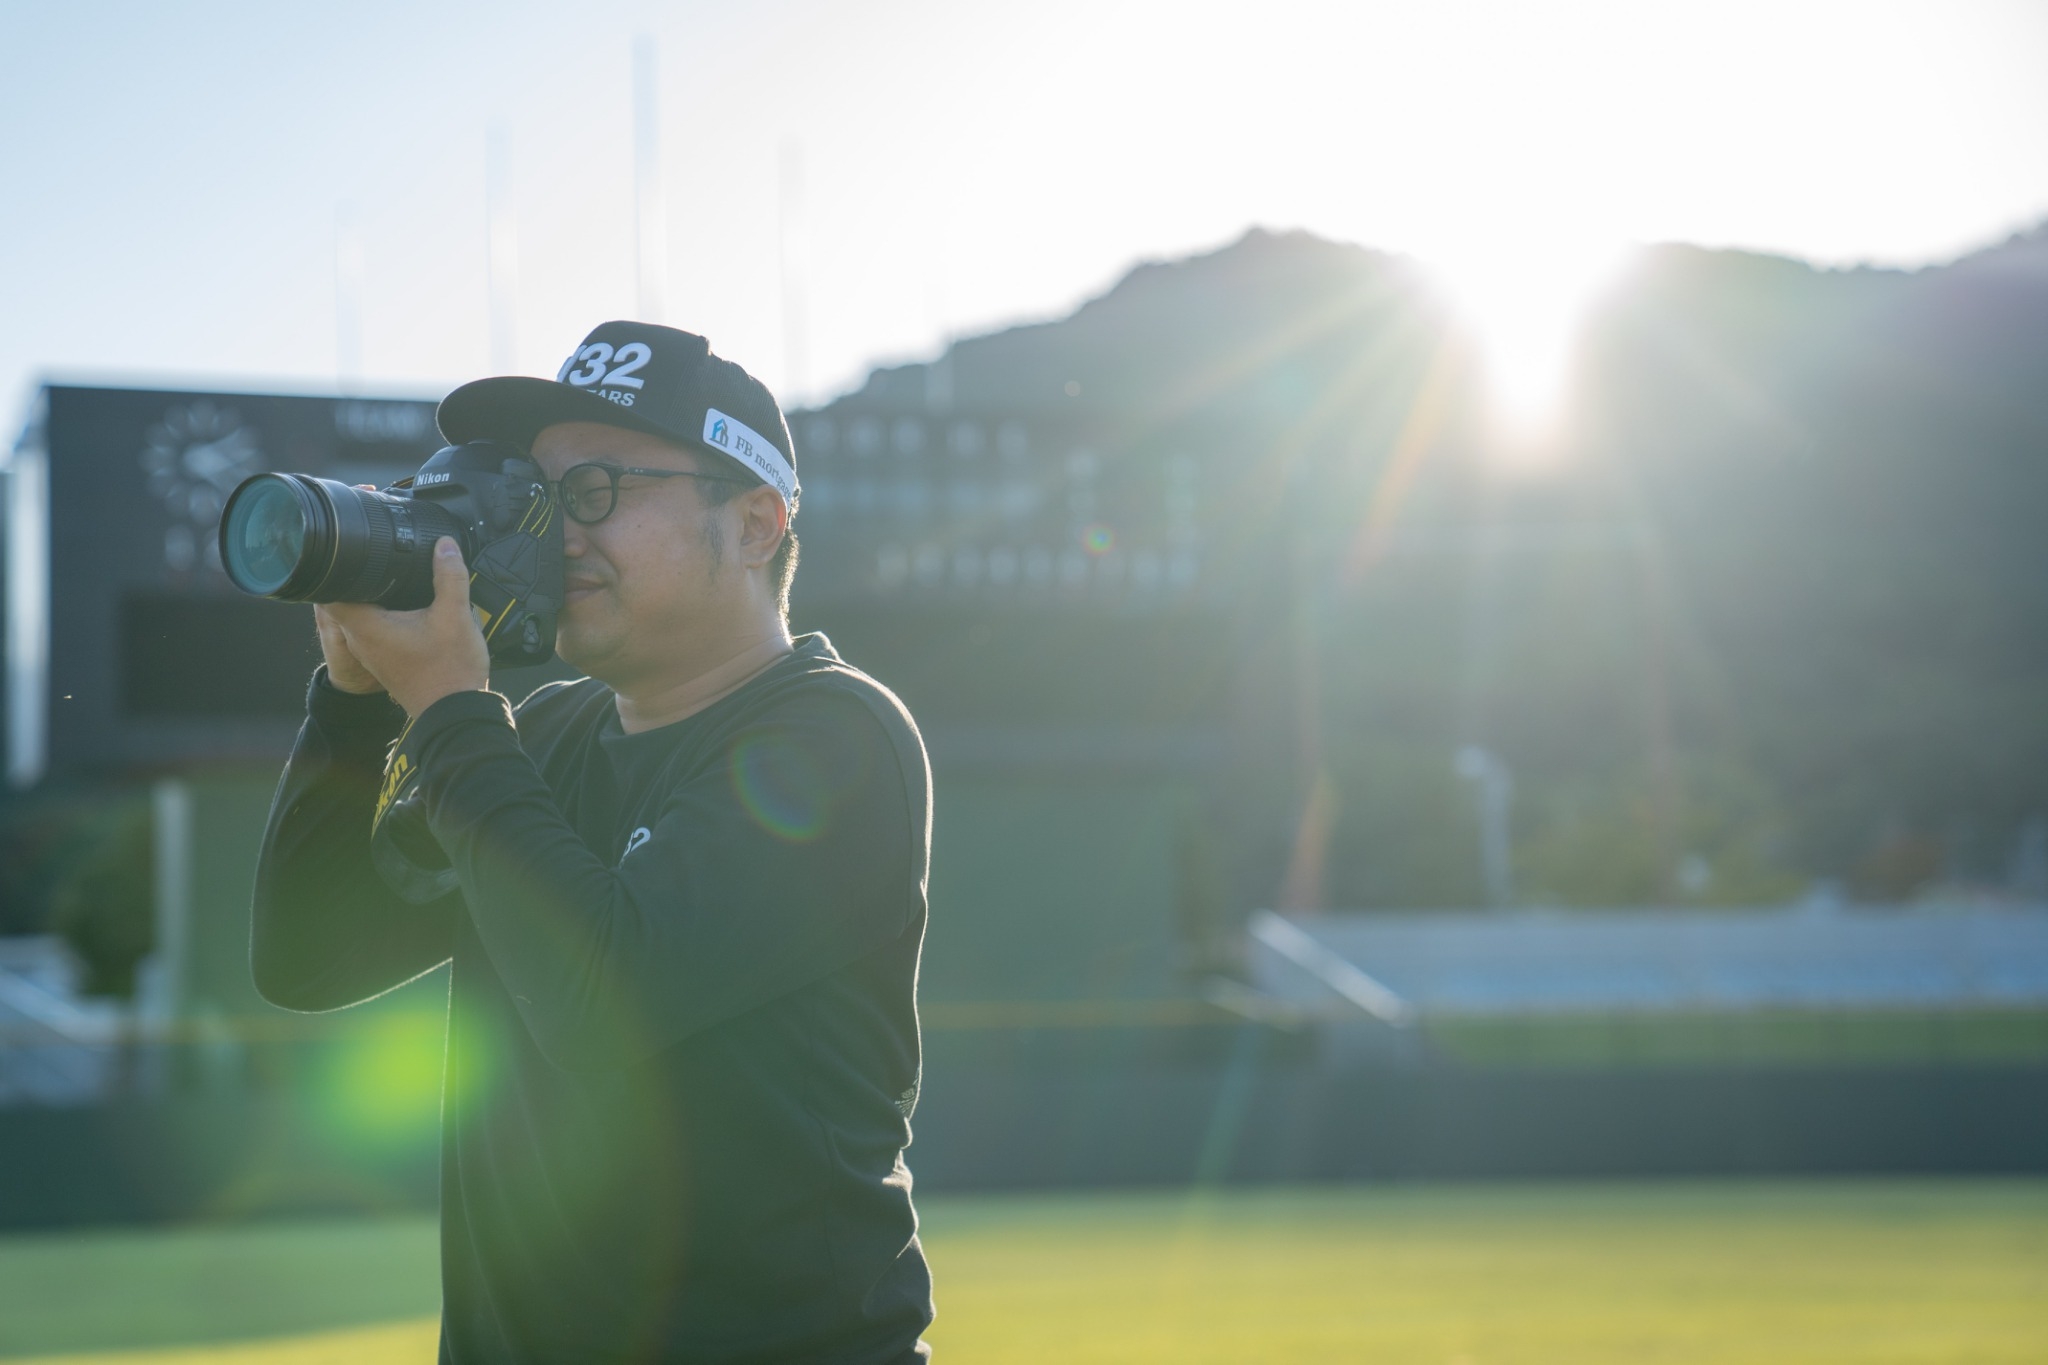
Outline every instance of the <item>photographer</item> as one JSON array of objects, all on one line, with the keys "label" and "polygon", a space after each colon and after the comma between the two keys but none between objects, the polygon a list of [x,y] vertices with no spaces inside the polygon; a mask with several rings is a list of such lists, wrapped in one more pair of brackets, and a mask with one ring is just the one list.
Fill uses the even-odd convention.
[{"label": "photographer", "polygon": [[[254,903],[253,965],[260,990],[279,1006],[318,1012],[362,1001],[454,960],[443,1112],[443,1361],[905,1362],[925,1359],[931,1292],[902,1159],[921,1066],[913,989],[925,921],[930,779],[916,726],[891,693],[839,659],[823,636],[790,637],[786,622],[796,478],[787,427],[768,390],[690,333],[617,321],[594,330],[554,380],[496,377],[457,388],[438,411],[448,441],[492,439],[530,450],[564,513],[565,590],[555,647],[586,679],[544,687],[516,707],[488,688],[488,657],[455,541],[438,544],[433,605],[416,612],[337,602],[315,608],[324,660],[266,832]],[[402,734],[423,828],[457,888],[424,905],[401,898],[379,876],[370,843],[388,751]]]}]

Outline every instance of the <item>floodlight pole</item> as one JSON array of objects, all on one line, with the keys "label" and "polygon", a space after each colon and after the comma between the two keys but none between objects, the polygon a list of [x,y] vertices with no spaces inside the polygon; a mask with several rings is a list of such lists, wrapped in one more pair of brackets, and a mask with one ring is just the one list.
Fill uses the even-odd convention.
[{"label": "floodlight pole", "polygon": [[169,1036],[185,1012],[191,929],[194,804],[190,783],[182,778],[161,778],[152,787],[152,847],[155,945],[143,989],[138,992],[137,1011],[146,1032],[159,1039]]},{"label": "floodlight pole", "polygon": [[362,320],[365,267],[365,257],[360,228],[353,203],[343,202],[335,207],[335,290],[336,364],[337,386],[343,394],[358,392],[363,369]]},{"label": "floodlight pole", "polygon": [[1470,743],[1460,748],[1455,759],[1456,774],[1474,784],[1479,817],[1482,873],[1489,903],[1496,908],[1505,908],[1513,904],[1513,889],[1509,817],[1513,786],[1512,775],[1503,761],[1488,749]]},{"label": "floodlight pole", "polygon": [[0,533],[0,551],[4,551],[5,579],[4,665],[7,784],[14,789],[25,789],[40,781],[46,769],[49,733],[48,698],[51,617],[49,515],[49,464],[46,433],[48,392],[38,391],[24,432],[0,466],[5,475],[4,533]]},{"label": "floodlight pole", "polygon": [[801,402],[809,390],[808,355],[808,244],[806,233],[802,145],[792,137],[781,144],[779,159],[779,194],[778,235],[782,312],[783,366],[782,398],[785,405]]},{"label": "floodlight pole", "polygon": [[659,169],[658,62],[656,42],[652,36],[640,36],[633,45],[634,165],[637,314],[642,322],[661,323],[667,284],[667,232]]},{"label": "floodlight pole", "polygon": [[493,373],[510,373],[516,362],[516,318],[517,252],[516,221],[512,208],[509,134],[502,123],[494,123],[486,136],[486,233],[490,361]]}]

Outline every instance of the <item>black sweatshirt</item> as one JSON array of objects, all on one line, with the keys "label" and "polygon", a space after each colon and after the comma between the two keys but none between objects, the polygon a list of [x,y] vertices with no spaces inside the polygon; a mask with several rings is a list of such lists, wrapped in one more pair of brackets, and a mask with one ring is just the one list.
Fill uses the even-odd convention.
[{"label": "black sweatshirt", "polygon": [[545,687],[514,711],[494,692],[457,693],[426,709],[411,734],[428,830],[454,867],[460,890],[424,906],[399,900],[372,869],[369,832],[384,756],[405,718],[388,697],[343,694],[316,676],[304,725],[272,809],[256,883],[252,961],[261,993],[285,1008],[327,1011],[376,995],[454,959],[443,1113],[443,1362],[903,1362],[923,1360],[932,1301],[903,1159],[921,1070],[914,990],[926,914],[930,776],[915,724],[893,696],[810,635],[787,657],[706,711],[653,731],[623,734],[610,690],[591,679]]}]

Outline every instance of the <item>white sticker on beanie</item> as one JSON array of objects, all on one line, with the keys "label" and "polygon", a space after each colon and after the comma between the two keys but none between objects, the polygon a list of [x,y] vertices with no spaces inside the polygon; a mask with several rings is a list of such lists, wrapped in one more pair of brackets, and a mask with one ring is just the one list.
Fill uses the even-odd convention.
[{"label": "white sticker on beanie", "polygon": [[786,503],[793,498],[796,482],[794,469],[776,446],[744,423],[715,409],[707,409],[702,439],[707,443],[733,456],[753,469],[780,492]]}]

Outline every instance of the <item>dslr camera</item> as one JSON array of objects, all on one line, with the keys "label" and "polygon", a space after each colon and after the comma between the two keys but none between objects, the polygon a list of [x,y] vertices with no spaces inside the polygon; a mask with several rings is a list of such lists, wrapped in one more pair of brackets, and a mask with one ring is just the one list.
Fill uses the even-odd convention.
[{"label": "dslr camera", "polygon": [[442,448],[411,477],[376,492],[300,473],[261,473],[242,481],[225,504],[219,530],[220,561],[231,581],[245,592],[284,601],[370,603],[393,609],[421,609],[433,601],[433,546],[443,534],[456,539],[471,574],[470,596],[494,666],[529,666],[550,659],[563,595],[563,542],[559,510],[542,470],[513,445],[476,441]]}]

